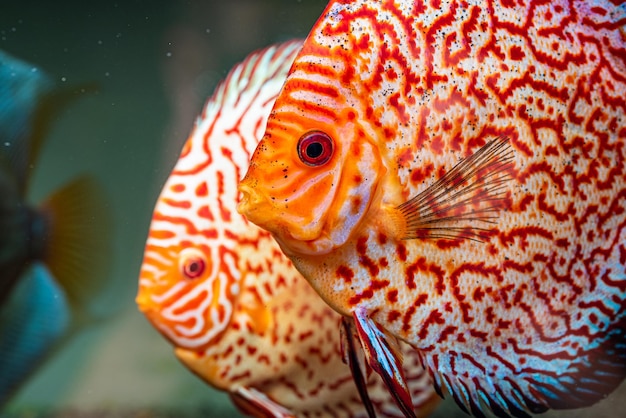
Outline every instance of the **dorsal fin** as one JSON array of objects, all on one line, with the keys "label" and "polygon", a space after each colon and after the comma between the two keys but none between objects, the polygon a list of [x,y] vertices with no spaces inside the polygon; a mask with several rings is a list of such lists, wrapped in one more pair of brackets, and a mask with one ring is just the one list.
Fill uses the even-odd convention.
[{"label": "dorsal fin", "polygon": [[28,187],[28,182],[45,140],[48,136],[50,126],[69,103],[78,98],[84,93],[96,91],[97,87],[92,83],[64,88],[56,88],[52,80],[41,70],[0,51],[0,153],[15,175],[19,189],[23,195]]},{"label": "dorsal fin", "polygon": [[32,146],[31,140],[36,117],[39,105],[44,97],[52,91],[52,82],[47,75],[37,68],[19,60],[4,52],[0,51],[0,152],[16,177],[20,190],[24,193],[28,171],[28,167],[32,160],[30,157]]}]

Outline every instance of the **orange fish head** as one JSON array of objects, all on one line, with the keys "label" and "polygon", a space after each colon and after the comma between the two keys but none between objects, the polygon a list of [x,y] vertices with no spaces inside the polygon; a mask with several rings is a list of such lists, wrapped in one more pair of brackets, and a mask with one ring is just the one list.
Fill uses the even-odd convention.
[{"label": "orange fish head", "polygon": [[196,351],[203,351],[217,340],[227,328],[232,318],[233,308],[233,300],[238,296],[238,273],[225,267],[221,259],[225,254],[219,252],[219,246],[210,246],[203,244],[201,238],[196,242],[186,236],[183,229],[171,226],[172,219],[160,213],[157,204],[148,239],[140,272],[138,293],[136,299],[138,307],[152,324],[159,331],[175,346]]},{"label": "orange fish head", "polygon": [[304,115],[294,116],[291,112],[282,113],[276,110],[269,119],[266,133],[253,155],[247,174],[240,184],[241,200],[237,210],[260,227],[271,232],[287,254],[293,253],[317,255],[324,254],[345,243],[360,224],[375,194],[383,168],[380,155],[373,142],[354,120],[354,112],[348,109],[346,119],[315,120]]}]

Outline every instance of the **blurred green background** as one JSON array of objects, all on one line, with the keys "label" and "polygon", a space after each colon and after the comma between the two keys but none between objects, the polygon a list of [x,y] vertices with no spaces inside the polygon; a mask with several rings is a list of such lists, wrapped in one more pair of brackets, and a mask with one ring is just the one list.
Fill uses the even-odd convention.
[{"label": "blurred green background", "polygon": [[229,69],[254,49],[279,41],[306,35],[326,4],[325,0],[133,1],[27,1],[0,1],[0,48],[48,73],[61,87],[96,81],[99,92],[85,95],[66,108],[53,126],[35,170],[30,196],[35,203],[82,171],[92,173],[105,185],[115,223],[115,244],[109,288],[98,301],[98,311],[115,314],[112,318],[77,335],[34,376],[9,405],[6,416],[27,416],[44,411],[58,411],[61,416],[144,415],[169,412],[174,416],[237,416],[225,395],[211,389],[184,368],[175,358],[169,344],[154,330],[137,310],[134,301],[137,279],[153,205],[206,98]]},{"label": "blurred green background", "polygon": [[[168,343],[154,330],[137,310],[134,302],[138,273],[153,205],[206,98],[230,67],[254,49],[295,37],[305,37],[326,4],[326,0],[117,1],[25,1],[0,3],[0,48],[46,71],[61,85],[71,86],[94,81],[100,86],[97,93],[87,95],[65,109],[54,125],[36,168],[31,196],[36,202],[80,172],[90,172],[103,182],[110,197],[110,209],[115,219],[115,245],[109,287],[97,302],[98,311],[113,314],[112,319],[79,333],[41,369],[11,402],[2,417],[60,416],[67,417],[157,416],[190,417],[239,417],[225,395],[208,387],[177,362]],[[611,417],[623,416],[623,388],[597,407],[572,413],[552,412],[545,416]],[[436,412],[437,417],[464,416],[450,401]]]}]

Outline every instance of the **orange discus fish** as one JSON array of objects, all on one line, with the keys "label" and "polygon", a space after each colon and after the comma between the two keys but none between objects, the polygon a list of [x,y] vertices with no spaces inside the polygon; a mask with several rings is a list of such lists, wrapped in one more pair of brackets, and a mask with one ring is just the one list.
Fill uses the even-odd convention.
[{"label": "orange discus fish", "polygon": [[477,415],[522,416],[547,410],[585,407],[603,398],[621,382],[626,372],[626,5],[616,1],[331,0],[302,47],[278,99],[239,190],[244,194],[238,211],[271,234],[328,305],[353,320],[370,365],[383,376],[401,406],[411,403],[391,342],[397,337],[416,347],[441,393],[450,393],[463,409]]},{"label": "orange discus fish", "polygon": [[[362,417],[375,411],[381,416],[401,416],[400,412],[376,374],[371,374],[367,384],[373,409],[367,412],[349,369],[343,362],[338,329],[341,317],[327,306],[299,274],[268,233],[249,223],[237,211],[237,185],[263,132],[267,118],[301,42],[291,41],[252,54],[232,70],[207,103],[171,175],[165,184],[155,208],[141,269],[137,303],[150,321],[175,347],[175,354],[190,370],[215,387],[229,392],[234,402],[245,411],[257,416],[309,416]],[[422,417],[432,410],[439,399],[415,352],[405,345],[406,371],[413,396],[412,409]]]}]

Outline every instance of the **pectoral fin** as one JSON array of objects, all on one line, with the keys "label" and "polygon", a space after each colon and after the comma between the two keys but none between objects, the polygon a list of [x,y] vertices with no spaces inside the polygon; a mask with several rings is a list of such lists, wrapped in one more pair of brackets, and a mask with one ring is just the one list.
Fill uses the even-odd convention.
[{"label": "pectoral fin", "polygon": [[507,192],[511,186],[507,183],[513,178],[513,161],[515,153],[507,137],[499,137],[488,142],[474,153],[458,163],[424,191],[397,207],[394,216],[399,236],[403,239],[436,239],[484,241],[488,239],[494,224],[498,219],[499,213],[506,205]]},{"label": "pectoral fin", "polygon": [[388,335],[377,323],[367,316],[367,313],[362,309],[357,309],[353,314],[354,324],[364,352],[367,363],[381,376],[390,393],[394,398],[395,402],[406,417],[415,418],[411,396],[402,367],[402,357],[397,340],[392,336]]}]

